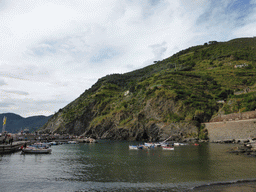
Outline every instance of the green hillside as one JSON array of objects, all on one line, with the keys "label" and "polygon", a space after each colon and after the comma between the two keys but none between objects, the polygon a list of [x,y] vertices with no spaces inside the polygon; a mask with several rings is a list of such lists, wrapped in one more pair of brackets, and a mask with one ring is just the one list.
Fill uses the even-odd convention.
[{"label": "green hillside", "polygon": [[129,73],[108,75],[100,79],[89,89],[84,92],[81,96],[54,115],[42,129],[46,132],[54,132],[67,133],[90,136],[98,138],[137,140],[158,140],[170,135],[175,135],[185,137],[199,137],[203,139],[207,138],[207,133],[200,124],[208,121],[215,115],[219,113],[224,114],[254,110],[256,106],[255,82],[256,78],[255,74],[256,60],[256,38],[241,38],[225,42],[221,42],[211,41],[207,43],[180,51],[172,56],[161,61],[157,61],[152,65]]}]

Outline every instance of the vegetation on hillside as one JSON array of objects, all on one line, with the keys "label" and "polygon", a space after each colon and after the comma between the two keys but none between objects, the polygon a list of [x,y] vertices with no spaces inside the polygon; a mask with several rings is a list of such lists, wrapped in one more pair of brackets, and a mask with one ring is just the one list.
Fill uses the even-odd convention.
[{"label": "vegetation on hillside", "polygon": [[[108,75],[100,79],[91,88],[87,90],[77,99],[61,110],[63,119],[66,124],[73,122],[88,113],[94,114],[87,126],[95,127],[113,118],[118,114],[120,117],[118,122],[115,122],[119,128],[128,128],[134,125],[135,121],[141,121],[145,124],[149,122],[162,122],[166,123],[189,122],[194,123],[198,128],[198,136],[202,138],[206,138],[206,133],[201,123],[209,121],[213,115],[220,113],[224,114],[248,111],[256,109],[256,76],[255,72],[256,64],[256,38],[242,38],[233,40],[226,42],[219,42],[213,41],[183,50],[164,60],[155,62],[150,66],[124,74],[116,74]],[[155,111],[153,116],[147,117],[141,112],[148,108],[149,102],[151,106]]]}]

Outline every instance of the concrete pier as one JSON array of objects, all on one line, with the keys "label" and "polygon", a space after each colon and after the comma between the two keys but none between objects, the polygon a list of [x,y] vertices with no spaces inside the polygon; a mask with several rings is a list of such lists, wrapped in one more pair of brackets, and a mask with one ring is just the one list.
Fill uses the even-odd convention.
[{"label": "concrete pier", "polygon": [[25,141],[16,141],[18,142],[14,142],[11,144],[1,144],[0,147],[0,154],[4,154],[11,153],[18,151],[20,151],[20,147],[24,145],[25,143],[29,144],[31,142]]}]

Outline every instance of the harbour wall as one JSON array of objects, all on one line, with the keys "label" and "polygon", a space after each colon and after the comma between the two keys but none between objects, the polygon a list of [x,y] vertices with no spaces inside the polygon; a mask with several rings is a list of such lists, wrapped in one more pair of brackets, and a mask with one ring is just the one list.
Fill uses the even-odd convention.
[{"label": "harbour wall", "polygon": [[205,127],[208,131],[208,135],[210,142],[216,141],[233,140],[238,140],[251,139],[256,138],[256,117],[251,119],[236,120],[232,120],[226,121],[226,120],[218,122],[213,122],[205,123]]}]

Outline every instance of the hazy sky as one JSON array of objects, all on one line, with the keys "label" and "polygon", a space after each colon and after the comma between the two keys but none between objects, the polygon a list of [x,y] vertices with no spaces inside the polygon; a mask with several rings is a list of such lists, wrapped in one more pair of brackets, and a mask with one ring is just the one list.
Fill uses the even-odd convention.
[{"label": "hazy sky", "polygon": [[56,112],[81,95],[85,90],[89,88],[100,78],[108,74],[128,72],[151,64],[156,60],[161,60],[183,49],[213,40],[220,41],[227,41],[235,38],[256,36],[256,0],[0,0],[0,113],[15,113],[25,117],[37,115],[50,115]]}]

